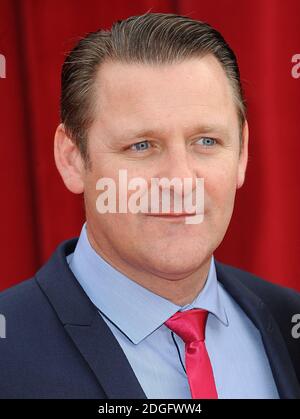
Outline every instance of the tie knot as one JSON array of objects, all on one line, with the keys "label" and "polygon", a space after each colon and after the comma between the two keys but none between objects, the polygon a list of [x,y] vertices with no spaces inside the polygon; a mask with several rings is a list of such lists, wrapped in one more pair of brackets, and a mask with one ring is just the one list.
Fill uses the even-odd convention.
[{"label": "tie knot", "polygon": [[177,312],[166,321],[165,325],[183,339],[184,343],[190,343],[196,341],[205,341],[205,329],[208,313],[206,310],[200,309],[194,309],[181,312]]}]

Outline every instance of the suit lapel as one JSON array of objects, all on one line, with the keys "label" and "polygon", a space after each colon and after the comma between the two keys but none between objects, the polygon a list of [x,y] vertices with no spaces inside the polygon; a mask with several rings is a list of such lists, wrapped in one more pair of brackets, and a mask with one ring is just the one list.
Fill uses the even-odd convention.
[{"label": "suit lapel", "polygon": [[218,280],[241,307],[257,328],[261,332],[262,339],[270,364],[273,375],[278,391],[280,398],[300,398],[300,388],[291,359],[282,335],[276,322],[268,309],[261,299],[251,290],[244,284],[234,270],[229,270],[225,265],[221,264],[216,261],[216,268]]},{"label": "suit lapel", "polygon": [[87,326],[73,325],[65,325],[66,330],[79,350],[90,366],[100,383],[109,399],[145,399],[146,397],[122,349],[106,324],[97,312],[91,325]]},{"label": "suit lapel", "polygon": [[111,331],[83,290],[69,268],[65,257],[74,251],[78,239],[74,239],[69,241],[62,243],[47,264],[43,266],[36,276],[37,282],[47,297],[62,323],[65,329],[97,378],[106,395],[110,399],[147,399],[121,347]]}]

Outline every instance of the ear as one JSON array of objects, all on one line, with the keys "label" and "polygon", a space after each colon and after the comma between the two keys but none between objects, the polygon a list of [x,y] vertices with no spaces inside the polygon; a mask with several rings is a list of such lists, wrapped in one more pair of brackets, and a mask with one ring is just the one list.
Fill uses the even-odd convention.
[{"label": "ear", "polygon": [[248,147],[249,131],[248,124],[247,120],[246,120],[243,127],[242,134],[242,140],[240,153],[238,166],[237,183],[237,189],[238,189],[243,186],[245,180],[245,176],[248,160]]},{"label": "ear", "polygon": [[64,125],[60,124],[57,128],[55,135],[54,142],[54,155],[56,166],[63,180],[66,187],[72,192],[76,194],[82,193],[84,189],[84,184],[83,180],[84,174],[85,169],[84,164],[82,157],[78,148],[75,144],[67,134]]}]

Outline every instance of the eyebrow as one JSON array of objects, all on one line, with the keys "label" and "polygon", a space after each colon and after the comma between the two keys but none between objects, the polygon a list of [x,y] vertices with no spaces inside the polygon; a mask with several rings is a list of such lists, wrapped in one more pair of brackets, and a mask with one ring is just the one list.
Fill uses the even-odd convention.
[{"label": "eyebrow", "polygon": [[[219,134],[225,135],[228,133],[228,129],[226,125],[220,124],[201,124],[187,129],[188,133],[188,136],[198,133],[203,133],[203,134],[211,132],[215,132]],[[131,139],[146,136],[159,136],[167,134],[165,130],[153,129],[148,129],[145,128],[141,129],[130,129],[122,133],[120,137],[123,140]]]}]

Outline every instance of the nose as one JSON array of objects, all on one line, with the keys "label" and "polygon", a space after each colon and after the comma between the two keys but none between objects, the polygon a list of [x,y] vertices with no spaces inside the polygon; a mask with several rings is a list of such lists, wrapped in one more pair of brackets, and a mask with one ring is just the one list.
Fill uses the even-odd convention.
[{"label": "nose", "polygon": [[167,148],[162,159],[161,166],[159,170],[159,178],[165,177],[170,180],[174,178],[179,178],[183,182],[185,178],[191,179],[192,190],[196,185],[196,171],[192,157],[190,153],[188,152],[186,144],[182,141],[175,142]]},{"label": "nose", "polygon": [[[187,148],[186,144],[182,141],[174,142],[163,153],[157,169],[156,177],[160,180],[159,188],[160,200],[162,201],[161,206],[163,202],[170,202],[171,208],[171,212],[181,212],[180,209],[184,207],[187,212],[193,213],[196,207],[195,206],[199,192],[199,186],[195,164],[192,155]],[[196,210],[199,211],[199,203]],[[166,179],[168,180],[166,182],[162,181]]]}]

